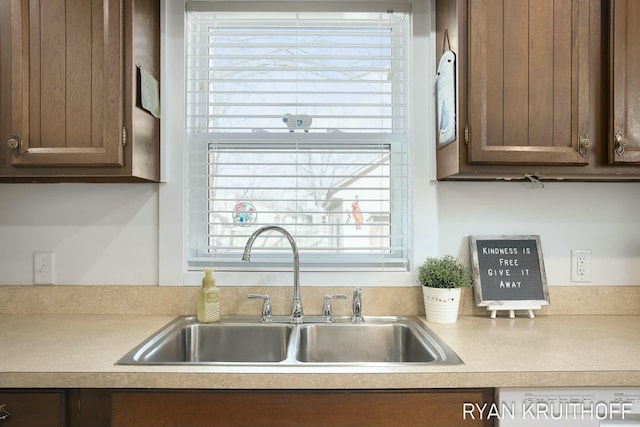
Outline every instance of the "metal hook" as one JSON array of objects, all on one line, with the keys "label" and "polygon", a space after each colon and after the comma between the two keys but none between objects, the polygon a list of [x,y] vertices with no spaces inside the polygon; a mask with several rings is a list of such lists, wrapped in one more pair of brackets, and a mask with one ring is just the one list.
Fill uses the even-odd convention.
[{"label": "metal hook", "polygon": [[526,174],[525,173],[524,178],[529,180],[530,182],[534,184],[540,188],[544,188],[544,184],[539,180],[537,176],[530,174]]}]

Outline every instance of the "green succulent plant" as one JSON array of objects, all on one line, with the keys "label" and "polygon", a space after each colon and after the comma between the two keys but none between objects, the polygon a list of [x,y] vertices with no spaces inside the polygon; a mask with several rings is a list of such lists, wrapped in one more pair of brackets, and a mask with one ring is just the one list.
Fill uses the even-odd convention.
[{"label": "green succulent plant", "polygon": [[472,275],[468,268],[462,264],[459,260],[449,255],[439,258],[433,258],[429,257],[422,265],[418,267],[418,281],[423,286],[435,288],[454,288],[471,287],[473,283]]}]

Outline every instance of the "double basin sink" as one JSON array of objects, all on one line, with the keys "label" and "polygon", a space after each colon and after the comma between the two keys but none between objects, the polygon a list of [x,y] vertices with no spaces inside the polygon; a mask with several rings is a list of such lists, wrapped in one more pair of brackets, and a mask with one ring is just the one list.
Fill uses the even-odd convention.
[{"label": "double basin sink", "polygon": [[416,317],[392,317],[388,316],[366,317],[365,323],[356,324],[350,323],[348,318],[337,318],[334,323],[259,323],[256,318],[235,316],[224,317],[217,323],[200,324],[194,316],[182,316],[174,320],[140,344],[118,361],[118,365],[216,365],[257,366],[398,365],[454,365],[464,363],[457,355]]}]

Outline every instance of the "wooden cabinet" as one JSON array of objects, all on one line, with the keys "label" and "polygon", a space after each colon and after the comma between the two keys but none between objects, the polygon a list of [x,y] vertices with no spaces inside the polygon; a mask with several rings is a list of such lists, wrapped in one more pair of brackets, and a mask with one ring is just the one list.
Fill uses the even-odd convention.
[{"label": "wooden cabinet", "polygon": [[4,426],[63,427],[127,427],[164,425],[196,427],[200,426],[269,427],[303,426],[352,427],[404,427],[493,426],[493,419],[481,416],[476,409],[472,417],[468,409],[464,416],[465,404],[492,405],[494,398],[494,389],[462,389],[440,390],[418,389],[402,390],[150,390],[70,389],[66,390],[0,390],[0,406],[4,404],[11,417],[0,424]]},{"label": "wooden cabinet", "polygon": [[0,177],[4,180],[38,180],[157,181],[159,177],[159,120],[141,108],[139,66],[159,79],[159,0],[3,0],[0,27],[0,103],[3,113],[0,129],[4,140],[0,146]]},{"label": "wooden cabinet", "polygon": [[492,389],[476,390],[463,390],[376,390],[310,391],[302,390],[278,391],[114,391],[112,395],[112,411],[111,426],[116,427],[129,427],[159,425],[186,426],[192,427],[205,426],[267,427],[306,426],[356,427],[401,426],[405,427],[452,426],[491,426],[493,420],[463,419],[463,403],[493,403],[493,393]]},{"label": "wooden cabinet", "polygon": [[[629,162],[611,161],[613,150],[609,145],[609,125],[608,64],[609,31],[614,24],[609,22],[608,2],[600,0],[436,0],[436,46],[442,46],[445,30],[457,55],[457,84],[458,139],[447,146],[437,147],[438,179],[516,179],[531,175],[544,179],[602,180],[640,179],[640,167]],[[640,35],[636,23],[628,15],[637,15],[640,6],[622,0],[627,11],[628,27],[625,37]],[[635,83],[628,79],[611,92],[630,94]],[[627,115],[640,121],[640,110],[631,108],[627,98]],[[627,73],[637,73],[629,59],[632,55],[625,51]],[[633,158],[634,145],[630,141],[627,156]],[[634,132],[625,126],[626,138]]]},{"label": "wooden cabinet", "polygon": [[611,163],[640,163],[640,47],[638,43],[640,39],[640,3],[636,0],[611,0],[610,22],[611,32],[610,55],[610,75],[611,117],[609,133],[609,159]]},{"label": "wooden cabinet", "polygon": [[[15,131],[15,148],[11,157],[11,166],[123,166],[123,147],[119,136],[123,128],[123,64],[121,51],[122,39],[121,0],[94,0],[84,1],[64,0],[43,2],[30,0],[12,0],[12,127]],[[117,19],[104,19],[111,11]]]},{"label": "wooden cabinet", "polygon": [[[454,427],[469,426],[488,427],[493,425],[492,417],[481,416],[478,408],[490,408],[494,400],[494,389],[439,389],[379,390],[134,390],[125,389],[0,390],[0,406],[11,414],[6,420],[0,420],[0,426],[61,427],[115,427],[158,426],[163,425],[196,427],[200,426],[269,427],[303,426],[312,427],[413,427]],[[477,405],[472,412],[468,405]]]},{"label": "wooden cabinet", "polygon": [[9,427],[13,426],[20,427],[24,426],[35,427],[62,427],[66,426],[65,406],[65,396],[64,391],[56,391],[2,390],[0,393],[0,426],[5,427]]},{"label": "wooden cabinet", "polygon": [[468,44],[468,131],[470,163],[512,164],[568,164],[583,165],[588,162],[589,120],[589,0],[541,0],[532,1],[512,0],[469,0]]}]

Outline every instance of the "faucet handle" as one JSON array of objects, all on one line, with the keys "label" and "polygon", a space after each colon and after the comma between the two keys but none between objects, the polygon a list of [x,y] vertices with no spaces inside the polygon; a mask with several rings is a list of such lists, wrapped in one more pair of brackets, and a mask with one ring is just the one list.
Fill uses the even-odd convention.
[{"label": "faucet handle", "polygon": [[362,303],[361,296],[364,291],[362,288],[355,288],[353,291],[353,300],[352,305],[353,311],[351,319],[352,323],[364,323],[364,319],[362,315]]},{"label": "faucet handle", "polygon": [[272,314],[272,311],[270,301],[270,294],[249,294],[246,296],[250,299],[263,299],[263,303],[260,322],[269,322]]},{"label": "faucet handle", "polygon": [[330,299],[339,299],[343,300],[347,298],[347,294],[324,294],[324,303],[322,313],[322,315],[327,323],[333,323],[332,309]]}]

